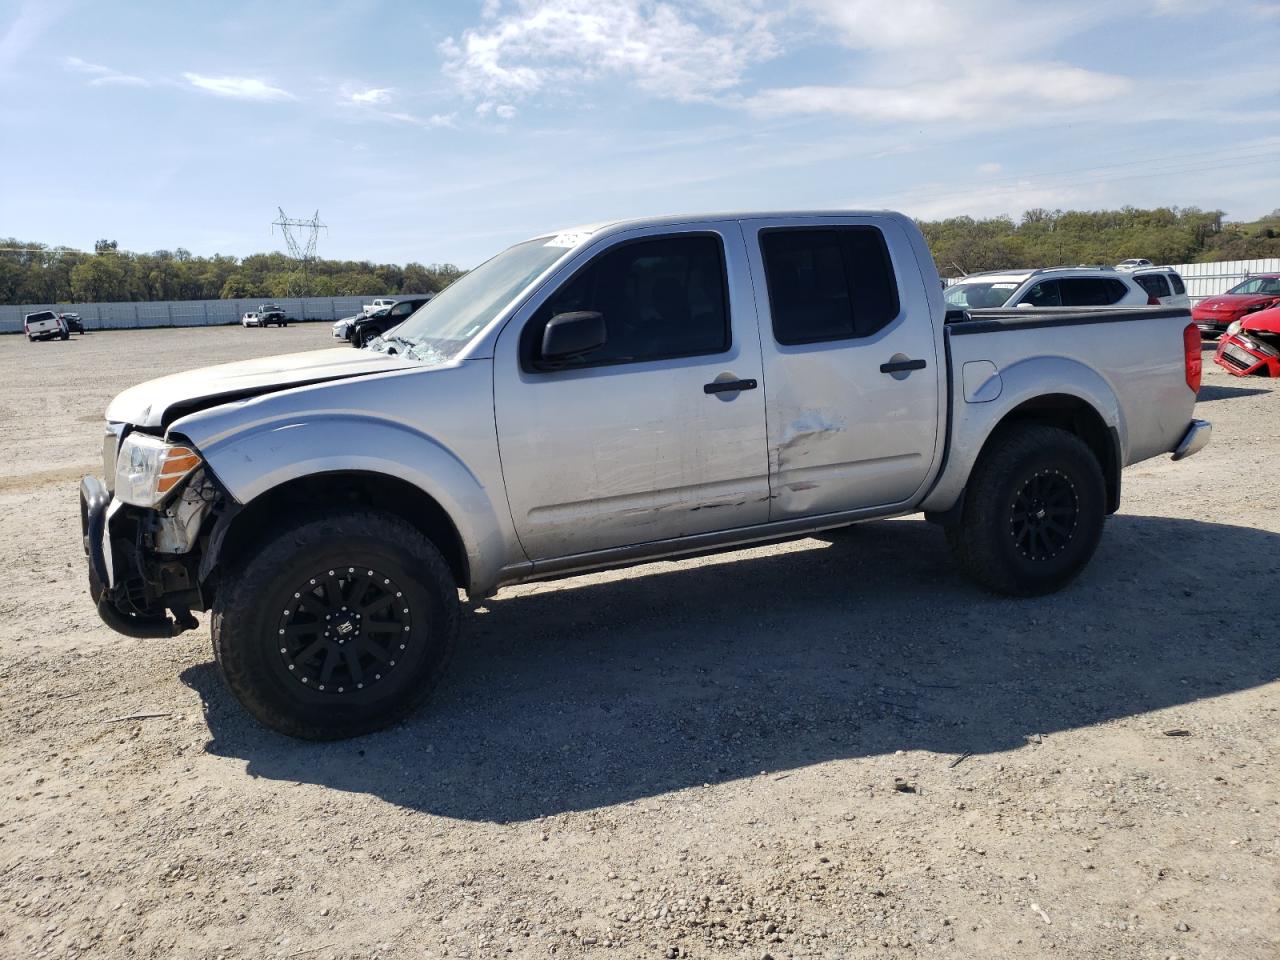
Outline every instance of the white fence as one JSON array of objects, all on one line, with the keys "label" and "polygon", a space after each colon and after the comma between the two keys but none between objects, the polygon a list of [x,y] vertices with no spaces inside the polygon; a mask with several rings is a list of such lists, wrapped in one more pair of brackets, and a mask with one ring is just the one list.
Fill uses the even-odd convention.
[{"label": "white fence", "polygon": [[303,321],[320,320],[332,321],[359,312],[373,297],[323,297],[267,301],[261,299],[168,301],[61,304],[0,305],[0,333],[21,333],[24,315],[44,310],[79,313],[86,329],[131,329],[155,327],[182,327],[216,325],[237,323],[244,312],[255,310],[266,301],[280,306],[291,320]]},{"label": "white fence", "polygon": [[1206,298],[1220,294],[1250,276],[1262,273],[1280,273],[1280,257],[1248,260],[1171,265],[1183,278],[1193,304]]}]

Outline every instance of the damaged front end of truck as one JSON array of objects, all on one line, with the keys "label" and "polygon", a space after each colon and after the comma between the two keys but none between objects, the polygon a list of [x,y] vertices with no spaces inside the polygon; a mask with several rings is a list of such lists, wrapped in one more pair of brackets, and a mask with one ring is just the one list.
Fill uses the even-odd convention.
[{"label": "damaged front end of truck", "polygon": [[140,638],[169,637],[198,626],[192,611],[209,609],[209,545],[238,507],[194,448],[177,437],[164,439],[114,423],[108,425],[104,445],[104,465],[107,481],[88,475],[81,480],[80,503],[83,543],[88,560],[91,597],[103,621],[119,633]]}]

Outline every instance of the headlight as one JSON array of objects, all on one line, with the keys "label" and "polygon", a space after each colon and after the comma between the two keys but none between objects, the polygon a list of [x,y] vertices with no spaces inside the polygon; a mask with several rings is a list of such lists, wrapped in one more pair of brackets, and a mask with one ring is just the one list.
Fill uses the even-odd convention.
[{"label": "headlight", "polygon": [[174,488],[202,462],[198,454],[188,446],[171,444],[161,439],[136,432],[131,434],[122,442],[117,456],[114,493],[121,501],[140,507],[154,507],[160,504]]},{"label": "headlight", "polygon": [[1242,320],[1237,320],[1228,325],[1226,332],[1227,335],[1236,335],[1242,328]]}]

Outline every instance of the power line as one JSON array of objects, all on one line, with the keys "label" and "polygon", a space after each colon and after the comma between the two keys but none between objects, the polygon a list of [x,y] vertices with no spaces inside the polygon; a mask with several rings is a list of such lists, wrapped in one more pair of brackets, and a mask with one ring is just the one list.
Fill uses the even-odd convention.
[{"label": "power line", "polygon": [[283,235],[291,257],[298,261],[302,274],[301,291],[288,290],[287,295],[309,296],[310,267],[316,258],[316,251],[320,230],[328,232],[328,227],[320,221],[318,208],[311,219],[289,218],[280,206],[278,208],[279,216],[272,224],[272,233],[278,226]]}]

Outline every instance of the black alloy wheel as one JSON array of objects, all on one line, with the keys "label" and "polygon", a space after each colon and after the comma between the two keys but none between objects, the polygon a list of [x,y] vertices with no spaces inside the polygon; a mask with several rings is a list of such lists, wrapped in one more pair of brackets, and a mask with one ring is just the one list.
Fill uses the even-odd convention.
[{"label": "black alloy wheel", "polygon": [[413,640],[413,616],[403,589],[389,577],[374,569],[350,567],[322,569],[299,585],[282,611],[278,628],[280,665],[293,680],[311,689],[335,696],[354,694],[389,677],[399,662],[404,662],[409,643]]},{"label": "black alloy wheel", "polygon": [[1079,499],[1071,479],[1059,469],[1048,469],[1031,476],[1017,493],[1011,507],[1009,517],[1009,531],[1016,548],[1024,558],[1035,561],[1051,560],[1062,552],[1074,537],[1079,517]]}]

